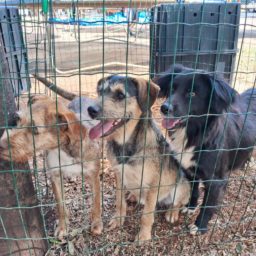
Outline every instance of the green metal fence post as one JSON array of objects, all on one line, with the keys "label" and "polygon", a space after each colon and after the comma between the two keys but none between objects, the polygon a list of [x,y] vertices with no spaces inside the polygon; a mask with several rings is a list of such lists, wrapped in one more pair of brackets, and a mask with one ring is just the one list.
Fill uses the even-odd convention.
[{"label": "green metal fence post", "polygon": [[43,0],[41,1],[42,9],[43,13],[46,14],[48,13],[49,8],[49,4],[48,0]]}]

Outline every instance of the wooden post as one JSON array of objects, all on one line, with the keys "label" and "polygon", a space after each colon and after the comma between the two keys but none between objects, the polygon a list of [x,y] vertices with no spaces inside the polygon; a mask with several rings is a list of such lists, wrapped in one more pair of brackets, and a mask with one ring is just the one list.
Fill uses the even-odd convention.
[{"label": "wooden post", "polygon": [[[10,255],[14,256],[18,255],[22,256],[33,255],[45,255],[47,248],[47,241],[42,239],[46,237],[45,234],[39,207],[36,207],[38,203],[32,181],[32,176],[28,164],[18,164],[2,161],[0,159],[0,256],[5,256]],[[0,45],[0,128],[6,126],[6,113],[8,119],[11,119],[16,110],[15,102],[13,93],[13,89],[10,80],[10,75],[4,51],[3,45]],[[0,138],[3,133],[3,129],[0,129]]]}]

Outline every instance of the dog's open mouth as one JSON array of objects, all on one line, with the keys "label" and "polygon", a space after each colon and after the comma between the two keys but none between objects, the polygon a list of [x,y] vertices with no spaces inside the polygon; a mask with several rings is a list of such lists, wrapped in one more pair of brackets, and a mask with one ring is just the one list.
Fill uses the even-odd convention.
[{"label": "dog's open mouth", "polygon": [[89,134],[90,139],[96,139],[98,138],[107,136],[114,132],[116,129],[120,127],[130,119],[117,119],[115,120],[108,120],[100,121],[97,125],[90,129]]},{"label": "dog's open mouth", "polygon": [[175,118],[171,117],[164,117],[162,121],[162,125],[165,129],[169,130],[173,130],[177,128],[182,124],[184,120],[182,119]]}]

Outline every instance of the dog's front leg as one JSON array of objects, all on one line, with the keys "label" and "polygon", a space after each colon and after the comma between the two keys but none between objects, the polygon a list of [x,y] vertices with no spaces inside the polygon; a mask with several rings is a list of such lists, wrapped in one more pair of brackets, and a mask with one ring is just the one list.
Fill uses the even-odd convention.
[{"label": "dog's front leg", "polygon": [[91,225],[91,231],[93,235],[97,235],[101,234],[103,229],[103,225],[101,216],[102,212],[101,203],[101,197],[100,180],[99,173],[100,169],[100,165],[99,163],[95,164],[95,165],[93,170],[88,170],[90,174],[89,175],[89,181],[92,189],[93,195],[93,203],[91,213],[92,224]]},{"label": "dog's front leg", "polygon": [[192,190],[191,192],[191,196],[189,202],[186,206],[182,211],[183,213],[187,213],[189,215],[193,215],[195,212],[196,208],[198,204],[199,192],[199,180],[193,180],[193,178],[191,179],[189,179],[191,186]]},{"label": "dog's front leg", "polygon": [[152,224],[153,226],[154,220],[154,213],[157,201],[157,197],[158,193],[157,194],[157,189],[153,188],[149,188],[146,194],[146,198],[144,207],[143,214],[141,220],[141,226],[139,234],[137,236],[136,241],[143,241],[150,240],[151,238]]},{"label": "dog's front leg", "polygon": [[69,222],[68,217],[69,219],[69,215],[65,205],[65,198],[64,191],[62,185],[63,184],[61,175],[58,170],[50,175],[52,186],[53,191],[57,204],[57,212],[59,220],[59,222],[55,230],[54,235],[60,239],[62,239],[67,233],[68,226]]},{"label": "dog's front leg", "polygon": [[116,211],[114,215],[109,224],[109,230],[111,230],[122,225],[124,222],[126,214],[126,206],[125,195],[124,197],[125,192],[123,190],[124,187],[122,183],[122,177],[121,172],[117,169],[115,170],[116,186]]},{"label": "dog's front leg", "polygon": [[191,197],[188,205],[188,209],[192,211],[194,211],[197,206],[199,195],[199,180],[194,180],[196,181],[191,180],[190,182],[191,182],[192,191],[191,193]]},{"label": "dog's front leg", "polygon": [[219,206],[218,204],[222,201],[225,189],[227,182],[223,180],[211,180],[213,181],[209,181],[205,182],[205,190],[203,202],[201,206],[200,212],[194,224],[190,226],[190,234],[194,235],[197,234],[202,234],[207,232],[207,229],[208,223],[211,219],[214,213],[218,210]]}]

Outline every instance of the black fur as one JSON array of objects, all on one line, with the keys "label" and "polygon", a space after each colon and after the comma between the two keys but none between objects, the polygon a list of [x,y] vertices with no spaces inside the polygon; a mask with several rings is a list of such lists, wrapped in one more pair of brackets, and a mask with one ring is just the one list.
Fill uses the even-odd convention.
[{"label": "black fur", "polygon": [[[186,172],[189,178],[194,181],[194,185],[189,207],[194,208],[197,204],[198,194],[198,184],[199,180],[203,181],[205,186],[205,195],[203,201],[202,208],[195,222],[196,225],[202,233],[207,231],[207,226],[209,221],[218,207],[218,205],[222,198],[227,182],[227,178],[231,170],[242,168],[252,153],[256,138],[256,89],[250,89],[241,94],[239,94],[226,83],[222,78],[209,74],[204,71],[183,68],[179,65],[173,67],[163,75],[155,78],[154,81],[160,86],[161,90],[160,95],[167,98],[162,107],[163,114],[173,117],[179,118],[183,117],[182,121],[176,129],[180,127],[186,127],[187,144],[185,145],[184,152],[188,147],[195,146],[193,158],[196,163],[187,169]],[[168,132],[170,136],[176,130],[174,129]],[[191,105],[189,109],[190,100],[189,96],[193,95],[191,99]],[[176,74],[172,73],[174,70]]]}]

